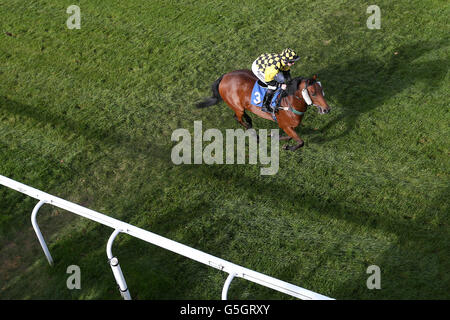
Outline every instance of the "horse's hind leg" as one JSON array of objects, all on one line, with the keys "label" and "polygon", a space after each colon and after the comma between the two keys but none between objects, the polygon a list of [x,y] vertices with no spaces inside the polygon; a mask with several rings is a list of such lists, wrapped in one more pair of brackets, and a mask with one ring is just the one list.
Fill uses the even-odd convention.
[{"label": "horse's hind leg", "polygon": [[[252,129],[252,119],[243,111],[240,112],[236,111],[234,118],[247,130]],[[259,142],[259,137],[255,130],[252,134],[254,134],[255,135],[258,142]],[[243,121],[242,117],[245,117],[243,118],[247,121]]]},{"label": "horse's hind leg", "polygon": [[234,119],[240,123],[243,127],[247,129],[251,128],[251,123],[250,125],[243,121],[242,119],[243,115],[247,120],[246,116],[248,117],[243,110],[235,110],[235,112]]},{"label": "horse's hind leg", "polygon": [[252,128],[252,120],[250,116],[245,113],[245,111],[244,111],[243,115],[247,124],[248,124],[249,128]]}]

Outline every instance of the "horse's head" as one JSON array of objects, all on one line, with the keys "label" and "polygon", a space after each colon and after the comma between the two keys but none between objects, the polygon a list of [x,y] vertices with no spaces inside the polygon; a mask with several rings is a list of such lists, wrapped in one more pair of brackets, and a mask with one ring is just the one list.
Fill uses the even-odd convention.
[{"label": "horse's head", "polygon": [[298,98],[302,97],[304,101],[305,101],[307,105],[313,105],[317,107],[319,114],[326,114],[330,112],[331,108],[326,101],[324,97],[324,92],[323,88],[321,84],[317,79],[317,75],[315,75],[311,78],[307,79],[303,79],[297,83],[297,89],[295,94]]}]

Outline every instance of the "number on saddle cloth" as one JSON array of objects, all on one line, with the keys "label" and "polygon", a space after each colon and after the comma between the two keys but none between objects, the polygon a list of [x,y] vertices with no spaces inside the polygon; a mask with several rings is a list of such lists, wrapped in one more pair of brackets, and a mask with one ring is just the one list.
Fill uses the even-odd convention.
[{"label": "number on saddle cloth", "polygon": [[[262,107],[262,103],[265,95],[267,91],[267,87],[262,87],[259,83],[259,81],[257,81],[254,86],[252,91],[251,98],[251,104],[256,106],[258,107]],[[279,96],[281,90],[282,89],[278,88],[274,95],[272,100],[271,102],[271,106],[274,107],[276,106],[278,96]]]}]

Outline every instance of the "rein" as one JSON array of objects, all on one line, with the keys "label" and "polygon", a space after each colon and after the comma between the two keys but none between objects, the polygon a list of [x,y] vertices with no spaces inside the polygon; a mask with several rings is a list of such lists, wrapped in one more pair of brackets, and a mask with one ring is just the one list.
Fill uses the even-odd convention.
[{"label": "rein", "polygon": [[[297,115],[304,115],[306,113],[308,105],[306,105],[306,110],[304,112],[296,110],[292,106],[288,100],[289,107],[281,107],[279,108],[286,111],[290,111]],[[294,98],[296,98],[300,101],[304,101],[296,95],[294,95]]]}]

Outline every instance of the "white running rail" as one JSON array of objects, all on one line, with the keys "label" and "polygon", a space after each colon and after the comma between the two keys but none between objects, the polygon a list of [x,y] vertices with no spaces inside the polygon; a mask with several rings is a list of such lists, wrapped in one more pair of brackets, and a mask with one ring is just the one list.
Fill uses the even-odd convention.
[{"label": "white running rail", "polygon": [[76,204],[54,196],[0,175],[0,184],[39,200],[33,211],[31,216],[32,224],[42,248],[50,265],[53,265],[53,260],[40,230],[36,221],[36,216],[39,209],[43,204],[49,204],[60,208],[105,225],[114,229],[114,231],[110,237],[107,244],[107,257],[117,283],[120,289],[122,297],[127,301],[131,299],[118,259],[112,253],[112,245],[115,238],[119,233],[125,233],[137,238],[181,255],[209,266],[216,268],[229,274],[225,282],[222,292],[222,299],[226,301],[228,289],[234,277],[239,277],[300,299],[309,300],[334,300],[328,297],[283,281],[243,267],[171,240],[137,227]]}]

